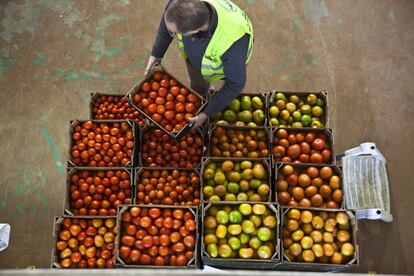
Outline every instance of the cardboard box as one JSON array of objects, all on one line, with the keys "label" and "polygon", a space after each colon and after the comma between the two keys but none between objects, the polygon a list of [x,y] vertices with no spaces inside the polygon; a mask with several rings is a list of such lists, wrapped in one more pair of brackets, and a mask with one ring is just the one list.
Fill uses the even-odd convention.
[{"label": "cardboard box", "polygon": [[[320,164],[316,165],[308,164],[289,164],[290,165],[300,174],[301,172],[306,171],[307,168],[311,167],[315,167],[319,170],[323,167],[329,167],[333,169],[334,175],[336,175],[340,177],[341,181],[341,186],[340,190],[341,190],[343,194],[343,198],[342,202],[338,208],[345,209],[345,196],[342,189],[343,183],[342,172],[341,167],[340,167],[336,165],[330,165]],[[277,172],[284,166],[288,164],[281,163],[276,163],[274,169],[273,180],[273,191],[275,191],[275,194],[274,201],[283,207],[287,205],[282,205],[279,201],[278,203],[277,195],[276,183],[278,179],[278,174]],[[315,207],[308,207],[310,209]]]},{"label": "cardboard box", "polygon": [[[130,162],[124,167],[132,167],[136,165],[139,159],[139,138],[138,129],[134,121],[130,121],[126,120],[122,121],[120,120],[89,120],[95,124],[106,123],[111,124],[116,123],[120,123],[125,122],[129,124],[133,133],[134,139],[134,144],[133,153]],[[71,150],[74,144],[73,141],[72,134],[74,129],[76,125],[81,124],[82,124],[88,120],[71,120],[70,122],[69,133],[69,140],[70,142],[68,150],[68,160],[67,167],[70,168],[74,167],[81,168],[91,168],[87,166],[79,166],[75,165],[72,161]]]},{"label": "cardboard box", "polygon": [[162,66],[158,63],[154,63],[154,65],[150,69],[144,80],[139,83],[134,85],[129,91],[126,96],[126,98],[130,105],[137,110],[153,124],[166,133],[175,140],[179,140],[185,133],[191,129],[191,126],[188,124],[178,131],[174,131],[170,132],[166,130],[163,126],[156,122],[147,114],[136,105],[133,100],[133,97],[135,93],[139,92],[141,85],[145,82],[151,79],[155,72],[161,72],[166,74],[174,78],[177,82],[179,86],[186,88],[189,92],[194,94],[198,97],[200,101],[200,105],[196,112],[196,115],[200,113],[205,107],[207,102],[206,98],[203,97],[177,79]]},{"label": "cardboard box", "polygon": [[[257,162],[258,162],[262,163],[265,169],[267,169],[268,179],[267,183],[268,183],[270,191],[267,199],[266,202],[271,202],[272,200],[272,195],[275,191],[272,191],[272,186],[271,182],[272,178],[272,167],[269,159],[265,159],[263,158],[259,159],[245,158],[214,158],[208,157],[203,159],[201,171],[202,181],[202,191],[205,185],[205,180],[203,174],[204,174],[204,170],[208,164],[214,162],[212,163],[220,164],[226,160],[230,160],[234,162],[251,161],[252,163]],[[201,196],[203,202],[209,201],[204,198],[203,192]],[[224,200],[223,201],[219,201],[219,202],[223,202]]]},{"label": "cardboard box", "polygon": [[[359,250],[357,240],[357,219],[354,211],[348,210],[332,209],[320,208],[316,208],[288,207],[281,207],[281,214],[280,233],[281,242],[280,242],[282,258],[281,259],[281,263],[275,268],[278,270],[286,270],[309,271],[332,272],[342,271],[359,265]],[[345,264],[316,263],[296,262],[290,260],[288,256],[284,253],[285,248],[283,246],[283,233],[282,228],[284,224],[284,218],[287,213],[290,209],[308,210],[313,212],[324,211],[331,213],[345,212],[349,215],[351,230],[351,242],[354,246],[355,252],[352,258]]]},{"label": "cardboard box", "polygon": [[[271,129],[266,127],[247,127],[229,126],[225,126],[211,125],[209,132],[208,138],[207,156],[212,157],[211,148],[212,147],[211,138],[215,129],[218,127],[224,128],[223,129],[227,132],[230,130],[238,131],[242,131],[246,134],[249,130],[253,130],[257,131],[261,130],[265,131],[266,135],[265,142],[267,146],[268,152],[269,150],[269,155],[265,157],[258,157],[261,158],[270,158],[271,148],[271,143],[270,139],[271,135]],[[222,157],[214,156],[214,158],[235,158],[233,157]],[[245,157],[239,157],[242,158],[248,158],[247,156]],[[241,142],[244,144],[245,146],[245,142]]]},{"label": "cardboard box", "polygon": [[56,244],[59,239],[59,233],[61,229],[62,231],[62,225],[65,218],[74,219],[83,219],[90,220],[98,218],[101,219],[114,219],[116,222],[116,216],[98,216],[100,217],[94,216],[70,216],[64,215],[62,216],[56,216],[54,220],[53,235],[53,247],[51,257],[51,268],[54,269],[54,268],[61,269],[60,260],[58,250],[54,247],[56,247]]},{"label": "cardboard box", "polygon": [[[299,97],[299,99],[305,100],[308,95],[310,94],[314,94],[319,98],[323,99],[325,103],[323,108],[324,110],[324,115],[320,118],[320,122],[324,125],[325,129],[329,127],[329,113],[328,115],[329,109],[328,94],[326,90],[319,91],[315,92],[288,92],[272,90],[270,94],[268,94],[267,116],[268,120],[267,119],[268,126],[272,126],[270,122],[270,117],[269,110],[271,106],[275,103],[276,94],[278,93],[282,93],[288,98],[293,95],[295,95]],[[303,127],[306,128],[311,128],[309,127]]]},{"label": "cardboard box", "polygon": [[[135,169],[135,184],[134,182],[135,189],[134,200],[134,204],[146,204],[144,203],[139,201],[137,196],[138,192],[138,184],[144,171],[162,171],[166,170],[171,173],[175,170],[182,171],[186,171],[190,173],[193,172],[197,174],[200,180],[200,181],[199,185],[197,189],[200,194],[200,204],[201,202],[201,192],[202,194],[201,187],[201,176],[199,170],[195,169],[177,168],[173,168],[153,167],[140,167]],[[158,204],[161,205],[165,205],[162,203]],[[200,205],[196,205],[197,208]],[[176,205],[179,206],[181,205]]]},{"label": "cardboard box", "polygon": [[[263,110],[265,117],[263,124],[259,126],[268,126],[267,117],[268,119],[267,111],[268,113],[268,93],[260,93],[256,94],[244,93],[240,93],[236,98],[240,100],[242,96],[248,96],[252,97],[256,96],[260,97],[264,105],[262,110]],[[212,123],[217,124],[218,121],[214,115],[212,119],[211,118]],[[209,98],[213,99],[216,94],[220,92],[216,91],[211,95],[211,97]],[[223,111],[224,111],[229,108],[227,107],[222,110]],[[252,114],[254,111],[253,109]]]},{"label": "cardboard box", "polygon": [[[327,136],[327,140],[326,142],[329,146],[330,151],[331,149],[331,159],[328,163],[323,163],[321,164],[334,165],[336,162],[334,148],[334,143],[332,130],[327,128],[322,129],[314,128],[284,128],[274,127],[273,129],[272,127],[271,148],[271,156],[273,164],[279,163],[283,163],[278,160],[276,160],[273,154],[273,147],[277,145],[273,145],[273,138],[277,136],[276,135],[277,130],[282,129],[286,129],[288,133],[288,134],[295,133],[302,133],[306,136],[307,133],[312,133],[316,134],[321,133],[325,134]],[[314,163],[308,162],[310,163],[303,163],[305,164],[318,165],[318,163]]]},{"label": "cardboard box", "polygon": [[214,258],[209,255],[205,246],[203,237],[205,232],[204,227],[202,227],[201,236],[201,244],[202,260],[204,265],[208,265],[217,268],[228,269],[251,270],[273,269],[280,261],[280,244],[279,231],[280,226],[279,207],[278,205],[270,202],[265,203],[261,202],[239,202],[236,201],[232,202],[204,202],[202,210],[202,225],[204,225],[204,221],[207,215],[209,209],[214,206],[220,207],[229,206],[238,206],[243,203],[256,204],[262,204],[267,206],[268,210],[273,213],[276,217],[277,221],[276,232],[276,238],[272,241],[274,246],[273,248],[274,250],[272,257],[269,259],[252,259],[230,258],[220,258],[218,257]]},{"label": "cardboard box", "polygon": [[[198,258],[198,251],[199,243],[197,242],[199,239],[199,224],[197,223],[199,215],[199,211],[198,207],[180,206],[158,205],[120,205],[118,209],[117,223],[118,229],[118,233],[116,237],[115,248],[115,252],[116,264],[117,268],[136,268],[159,269],[195,269],[199,267]],[[178,209],[189,210],[194,216],[196,223],[197,227],[195,231],[195,235],[196,243],[194,251],[194,257],[190,260],[186,266],[172,266],[168,265],[160,266],[150,265],[128,264],[123,261],[119,255],[119,250],[121,246],[121,242],[122,230],[123,230],[121,218],[123,213],[127,212],[131,207],[149,208],[172,209]]]},{"label": "cardboard box", "polygon": [[[97,116],[93,111],[95,107],[94,106],[95,103],[101,96],[125,98],[125,94],[114,94],[112,93],[110,94],[95,92],[91,93],[90,110],[90,119],[93,120],[109,120],[107,119],[100,119],[95,116]],[[119,119],[115,118],[112,120],[134,120],[137,126],[148,124],[148,123],[147,119],[140,114],[139,113],[140,118],[135,119],[125,118],[121,118]],[[134,110],[135,112],[135,109],[131,106],[130,108]]]},{"label": "cardboard box", "polygon": [[[129,181],[130,179],[131,187],[131,203],[134,202],[135,192],[133,178],[133,172],[132,168],[115,167],[107,168],[98,168],[94,167],[88,168],[78,168],[74,167],[76,168],[69,168],[67,173],[66,182],[66,193],[64,201],[64,213],[67,215],[72,216],[76,216],[73,211],[74,211],[72,207],[71,206],[71,195],[70,191],[71,181],[70,179],[73,174],[78,172],[81,171],[89,171],[93,172],[104,171],[115,171],[119,170],[126,171],[130,176]],[[107,198],[104,194],[104,199],[108,199]],[[117,210],[117,207],[112,207],[116,210]],[[96,215],[100,217],[102,216]],[[104,187],[107,188],[109,187]]]},{"label": "cardboard box", "polygon": [[[138,140],[141,141],[139,149],[140,154],[139,155],[138,166],[141,167],[149,167],[149,165],[148,165],[143,162],[142,153],[142,146],[144,145],[143,136],[147,131],[152,131],[150,130],[158,129],[154,126],[141,126],[139,129],[139,136]],[[199,168],[201,165],[202,160],[201,159],[204,156],[206,151],[205,141],[206,141],[205,135],[205,131],[203,127],[202,127],[194,131],[199,133],[203,143],[202,150],[201,158],[200,158],[200,163],[196,166],[193,168]],[[179,142],[180,140],[177,141],[171,138],[171,142]],[[177,168],[179,167],[175,167],[173,168]]]}]

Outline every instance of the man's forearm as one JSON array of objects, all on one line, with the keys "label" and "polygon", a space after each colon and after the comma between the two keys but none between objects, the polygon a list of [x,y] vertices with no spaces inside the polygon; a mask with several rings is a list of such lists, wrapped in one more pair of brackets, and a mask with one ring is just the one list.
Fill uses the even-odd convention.
[{"label": "man's forearm", "polygon": [[225,84],[222,89],[218,92],[208,104],[204,112],[209,117],[213,117],[216,113],[221,111],[229,105],[232,100],[238,96],[241,92],[243,88],[243,86],[239,87],[232,87],[231,85],[227,85]]}]

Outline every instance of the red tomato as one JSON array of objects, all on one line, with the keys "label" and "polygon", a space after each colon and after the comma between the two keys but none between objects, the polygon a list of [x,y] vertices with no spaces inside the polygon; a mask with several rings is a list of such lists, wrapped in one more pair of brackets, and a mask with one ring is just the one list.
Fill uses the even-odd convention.
[{"label": "red tomato", "polygon": [[150,103],[148,99],[144,98],[143,98],[140,103],[141,106],[145,108],[146,106],[147,108]]},{"label": "red tomato", "polygon": [[181,88],[180,91],[181,94],[185,96],[189,95],[188,94],[188,90],[185,88]]},{"label": "red tomato", "polygon": [[174,79],[170,79],[169,84],[171,86],[176,86],[178,84],[176,80]]},{"label": "red tomato", "polygon": [[184,103],[186,101],[186,97],[182,95],[177,95],[176,97],[176,101],[181,102],[179,103]]},{"label": "red tomato", "polygon": [[172,86],[170,89],[171,94],[173,94],[175,96],[179,95],[180,89],[178,86]]},{"label": "red tomato", "polygon": [[139,222],[141,227],[146,228],[150,226],[152,222],[150,217],[144,216],[146,217],[142,217]]},{"label": "red tomato", "polygon": [[175,115],[174,111],[169,110],[164,113],[164,117],[169,121],[172,121],[174,119]]},{"label": "red tomato", "polygon": [[163,75],[160,71],[156,71],[153,76],[153,78],[155,81],[159,81],[161,80]]},{"label": "red tomato", "polygon": [[148,94],[150,99],[153,100],[155,100],[158,96],[158,92],[154,91],[150,91],[152,92],[148,92],[150,93]]},{"label": "red tomato", "polygon": [[151,88],[151,86],[148,82],[144,82],[141,86],[141,90],[145,92],[149,92]]},{"label": "red tomato", "polygon": [[169,85],[169,81],[165,79],[163,79],[160,81],[160,85],[163,87],[168,87]]},{"label": "red tomato", "polygon": [[148,213],[151,218],[155,220],[156,219],[159,217],[160,217],[161,213],[160,209],[156,208],[151,208]]},{"label": "red tomato", "polygon": [[155,122],[160,123],[162,120],[162,116],[160,114],[156,113],[154,113],[151,117]]},{"label": "red tomato", "polygon": [[160,97],[165,98],[168,94],[168,89],[164,87],[161,87],[158,91],[159,98]]},{"label": "red tomato", "polygon": [[178,122],[182,122],[184,119],[184,114],[182,113],[177,113],[175,116],[175,120]]},{"label": "red tomato", "polygon": [[179,104],[178,102],[175,106],[175,110],[177,113],[181,113],[185,111],[185,106],[184,104],[179,102]]},{"label": "red tomato", "polygon": [[157,112],[157,105],[155,104],[151,104],[148,106],[148,110],[150,114],[153,114]]},{"label": "red tomato", "polygon": [[165,99],[161,97],[157,97],[155,100],[155,104],[160,105],[164,105],[165,103]]},{"label": "red tomato", "polygon": [[168,93],[166,97],[165,96],[166,100],[167,101],[174,101],[175,98],[173,94],[172,93]]},{"label": "red tomato", "polygon": [[187,103],[185,107],[186,112],[189,113],[194,113],[196,108],[195,104],[191,103]]},{"label": "red tomato", "polygon": [[191,93],[187,96],[187,100],[190,102],[195,103],[198,101],[198,98],[195,94]]},{"label": "red tomato", "polygon": [[175,105],[173,101],[167,101],[165,104],[166,109],[169,110],[173,110],[175,109]]},{"label": "red tomato", "polygon": [[157,113],[162,114],[164,114],[166,110],[165,111],[165,106],[163,105],[158,105],[157,108]]}]

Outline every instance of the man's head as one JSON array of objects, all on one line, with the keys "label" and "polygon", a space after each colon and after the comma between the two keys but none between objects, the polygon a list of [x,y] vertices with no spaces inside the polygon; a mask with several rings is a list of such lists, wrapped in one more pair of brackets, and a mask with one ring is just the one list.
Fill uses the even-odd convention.
[{"label": "man's head", "polygon": [[179,33],[184,35],[188,35],[196,33],[202,30],[202,29],[208,22],[209,16],[209,12],[207,7],[203,1],[197,0],[173,0],[170,4],[166,10],[164,19],[167,27],[170,32],[175,33]]}]

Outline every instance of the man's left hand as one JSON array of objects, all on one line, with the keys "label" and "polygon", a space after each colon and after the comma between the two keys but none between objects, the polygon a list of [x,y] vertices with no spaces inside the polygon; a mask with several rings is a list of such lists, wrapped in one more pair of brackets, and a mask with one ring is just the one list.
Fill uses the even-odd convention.
[{"label": "man's left hand", "polygon": [[201,113],[196,116],[197,117],[191,118],[189,120],[190,123],[194,123],[192,129],[197,129],[206,121],[208,117],[207,116],[204,112],[201,112]]}]

